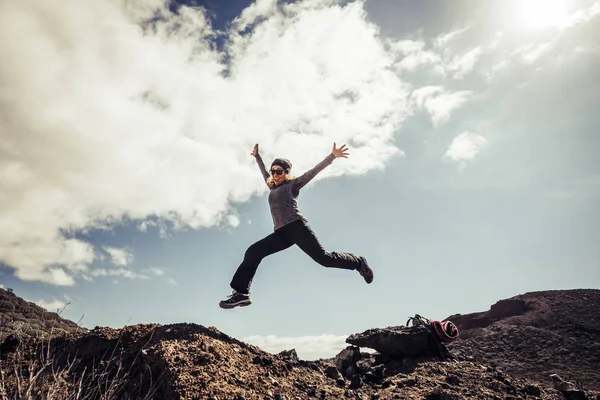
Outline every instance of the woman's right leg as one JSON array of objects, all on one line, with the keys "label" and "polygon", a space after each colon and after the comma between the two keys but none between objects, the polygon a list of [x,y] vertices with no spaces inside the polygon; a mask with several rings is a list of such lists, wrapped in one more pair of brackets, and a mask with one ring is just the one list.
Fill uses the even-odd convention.
[{"label": "woman's right leg", "polygon": [[246,250],[244,258],[233,277],[230,284],[231,288],[240,293],[249,294],[251,284],[257,269],[262,259],[267,256],[283,250],[292,246],[293,242],[280,232],[276,231],[253,244]]},{"label": "woman's right leg", "polygon": [[299,220],[286,225],[286,234],[293,242],[316,262],[326,267],[354,270],[357,270],[367,283],[371,283],[373,279],[373,271],[369,266],[366,258],[347,252],[326,251],[315,234],[306,221]]}]

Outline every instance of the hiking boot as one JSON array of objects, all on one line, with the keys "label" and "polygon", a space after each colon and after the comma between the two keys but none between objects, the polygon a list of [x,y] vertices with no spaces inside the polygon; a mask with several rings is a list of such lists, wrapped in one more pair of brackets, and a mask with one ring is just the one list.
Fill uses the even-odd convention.
[{"label": "hiking boot", "polygon": [[242,307],[250,305],[251,303],[250,295],[238,292],[235,290],[233,290],[231,295],[228,296],[226,300],[222,300],[219,304],[220,308],[229,309],[234,308],[238,306],[242,306]]},{"label": "hiking boot", "polygon": [[373,280],[374,275],[372,270],[369,266],[367,261],[364,256],[363,258],[362,256],[358,258],[361,260],[361,264],[357,269],[357,270],[367,283],[370,284]]}]

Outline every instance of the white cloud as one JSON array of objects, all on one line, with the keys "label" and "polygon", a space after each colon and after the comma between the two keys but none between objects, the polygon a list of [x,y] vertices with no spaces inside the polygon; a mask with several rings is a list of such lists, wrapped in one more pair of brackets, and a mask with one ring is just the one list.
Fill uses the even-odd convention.
[{"label": "white cloud", "polygon": [[[581,49],[581,45],[586,39],[587,34],[574,31],[579,27],[588,23],[600,14],[600,0],[586,8],[582,8],[568,15],[560,16],[561,21],[556,27],[558,31],[551,30],[535,35],[527,35],[520,31],[505,34],[500,32],[489,47],[492,51],[493,60],[491,68],[484,73],[489,82],[496,81],[502,76],[512,76],[508,73],[514,72],[520,67],[532,67],[536,72],[545,69],[558,66],[572,54],[578,53]],[[536,75],[531,74],[522,74],[523,77],[531,77]]]},{"label": "white cloud", "polygon": [[522,62],[526,64],[532,64],[536,61],[543,55],[550,51],[553,45],[550,41],[546,43],[536,44],[530,44],[519,48],[514,52],[521,57]]},{"label": "white cloud", "polygon": [[570,15],[569,16],[564,23],[560,26],[561,30],[565,30],[574,26],[578,24],[583,24],[589,22],[593,18],[600,14],[600,1],[596,1],[591,5],[589,7],[578,10]]},{"label": "white cloud", "polygon": [[429,64],[434,65],[438,64],[441,60],[440,56],[430,51],[420,51],[413,53],[409,54],[396,64],[395,67],[401,71],[404,70],[412,71],[416,70],[420,66]]},{"label": "white cloud", "polygon": [[318,336],[286,337],[271,335],[262,336],[258,335],[250,336],[241,339],[250,344],[257,346],[265,351],[275,354],[285,350],[295,349],[300,359],[307,360],[315,360],[321,358],[329,358],[334,356],[349,345],[345,341],[348,336],[340,336],[323,334]]},{"label": "white cloud", "polygon": [[234,22],[239,30],[243,30],[247,28],[251,24],[261,17],[265,18],[272,15],[277,9],[277,0],[257,0],[256,2],[248,6],[242,13]]},{"label": "white cloud", "polygon": [[111,257],[112,263],[117,266],[127,266],[133,259],[133,255],[128,250],[116,248],[105,246],[104,249]]},{"label": "white cloud", "polygon": [[144,272],[148,272],[153,274],[157,276],[161,276],[165,275],[164,269],[163,271],[162,269],[155,267],[151,267],[153,268],[145,269]]},{"label": "white cloud", "polygon": [[227,224],[232,227],[235,227],[239,226],[240,222],[239,216],[231,214],[226,217]]},{"label": "white cloud", "polygon": [[[582,41],[588,41],[588,37],[594,33],[586,28],[578,32],[575,28],[594,23],[600,12],[600,0],[595,2],[570,14],[557,13],[562,6],[553,11],[547,9],[547,15],[537,14],[531,8],[528,13],[528,18],[547,18],[555,14],[555,20],[543,30],[530,29],[520,24],[515,24],[515,16],[508,18],[508,14],[517,12],[524,2],[517,2],[512,6],[508,5],[502,10],[498,10],[498,15],[491,16],[493,23],[484,19],[474,22],[468,27],[457,29],[433,39],[430,46],[428,40],[401,40],[394,43],[390,41],[390,48],[400,56],[395,68],[400,72],[411,71],[434,73],[428,77],[430,82],[442,82],[446,79],[463,80],[471,74],[480,75],[489,83],[496,83],[507,76],[512,82],[516,77],[525,81],[535,77],[535,72],[558,66],[565,60],[570,59],[568,54],[580,52]],[[481,23],[490,25],[489,29],[482,26],[477,33],[467,31]],[[525,72],[531,68],[532,72]]]},{"label": "white cloud", "polygon": [[145,221],[141,221],[138,225],[138,229],[143,232],[147,232],[148,228],[148,227],[152,227],[157,225],[158,224],[154,221],[148,220],[143,220]]},{"label": "white cloud", "polygon": [[476,155],[488,145],[488,141],[482,136],[469,132],[463,132],[454,138],[447,151],[444,156],[445,157],[459,163],[461,167],[464,167],[468,161],[472,160]]},{"label": "white cloud", "polygon": [[0,284],[0,288],[4,289],[6,287],[2,284]]},{"label": "white cloud", "polygon": [[[484,52],[484,47],[479,45],[469,50],[463,54],[457,54],[459,51],[449,48],[439,49],[435,47],[431,50],[426,49],[426,43],[422,40],[400,40],[395,42],[391,41],[388,42],[390,49],[397,57],[398,61],[394,66],[399,72],[408,71],[414,71],[425,66],[432,66],[433,71],[445,76],[449,72],[453,73],[453,79],[463,79],[469,73],[473,71],[475,66]],[[450,40],[443,36],[434,40],[434,43],[446,43]],[[464,30],[456,31],[455,35],[461,34]]]},{"label": "white cloud", "polygon": [[136,279],[144,280],[148,280],[151,278],[148,276],[143,274],[139,274],[135,272],[128,269],[122,269],[124,268],[116,269],[110,269],[96,268],[91,271],[90,275],[93,277],[103,277],[112,276],[110,277],[118,276],[133,280]]},{"label": "white cloud", "polygon": [[505,58],[498,61],[494,62],[489,70],[484,73],[485,76],[488,82],[491,83],[496,81],[499,79],[500,75],[504,73],[512,67],[511,63]]},{"label": "white cloud", "polygon": [[425,41],[403,40],[395,42],[390,42],[390,48],[399,60],[394,66],[398,71],[414,71],[419,67],[425,65],[435,65],[441,62],[441,56],[431,51],[425,49]]},{"label": "white cloud", "polygon": [[434,42],[437,47],[442,47],[446,46],[451,42],[456,40],[462,36],[469,28],[466,27],[464,28],[457,29],[455,30],[439,36]]},{"label": "white cloud", "polygon": [[455,72],[454,77],[456,79],[463,79],[467,73],[471,72],[474,68],[479,59],[483,52],[483,48],[481,46],[477,46],[463,55],[455,56],[451,63],[446,67],[450,71]]},{"label": "white cloud", "polygon": [[[349,144],[351,159],[338,161],[315,179],[344,174],[361,174],[384,167],[389,160],[403,153],[395,147],[393,135],[407,113],[406,88],[389,68],[395,61],[382,44],[377,28],[366,20],[362,2],[341,6],[332,1],[316,0],[273,6],[273,1],[259,1],[242,15],[238,27],[252,23],[252,32],[228,32],[230,65],[224,64],[223,55],[210,47],[214,32],[199,9],[181,7],[179,15],[170,13],[164,1],[64,0],[59,8],[50,2],[24,0],[0,3],[0,36],[20,39],[0,41],[0,80],[4,82],[0,102],[0,131],[5,133],[0,144],[0,233],[0,261],[14,269],[17,278],[70,286],[83,277],[91,278],[104,272],[93,272],[93,261],[100,255],[93,245],[68,234],[82,230],[109,229],[126,218],[144,230],[154,222],[164,238],[174,229],[210,227],[223,223],[239,224],[231,204],[248,200],[251,196],[266,191],[250,153],[253,143],[260,143],[265,160],[280,155],[293,159],[296,171],[308,169],[327,155],[333,142]],[[145,30],[142,23],[159,11],[162,17]],[[216,165],[227,179],[216,179],[213,172]]]},{"label": "white cloud", "polygon": [[[70,275],[61,268],[51,267],[46,270],[46,278],[44,280],[52,283],[59,286],[74,286],[75,281],[71,275]],[[27,273],[30,271],[26,271],[19,276],[22,279],[27,280],[31,276]]]},{"label": "white cloud", "polygon": [[434,126],[438,127],[449,120],[452,112],[461,107],[471,98],[473,93],[469,91],[460,91],[447,93],[441,86],[426,86],[414,90],[412,94],[412,99],[418,107],[426,110],[431,116]]},{"label": "white cloud", "polygon": [[67,304],[65,301],[59,300],[55,298],[52,298],[52,300],[39,300],[35,302],[37,305],[51,312],[56,312],[63,309]]},{"label": "white cloud", "polygon": [[425,48],[425,42],[421,40],[415,40],[406,39],[402,40],[395,41],[389,40],[388,43],[393,51],[401,55],[405,55],[421,51]]},{"label": "white cloud", "polygon": [[173,286],[177,285],[177,284],[176,280],[170,277],[168,277],[167,276],[166,281],[169,285]]},{"label": "white cloud", "polygon": [[[163,269],[155,267],[151,267],[153,268],[144,269],[141,271],[148,274],[153,275],[157,277],[160,277],[165,280],[163,281],[167,284],[171,286],[176,286],[177,284],[176,280],[171,277],[167,276],[166,271]],[[147,275],[143,275],[143,279],[150,279]]]}]

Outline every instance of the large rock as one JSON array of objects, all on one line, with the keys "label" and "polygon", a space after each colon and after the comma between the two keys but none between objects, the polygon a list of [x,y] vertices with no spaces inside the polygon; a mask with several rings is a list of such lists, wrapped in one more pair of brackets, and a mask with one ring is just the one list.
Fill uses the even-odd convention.
[{"label": "large rock", "polygon": [[399,326],[395,327],[370,329],[364,332],[351,335],[346,339],[347,343],[360,347],[365,347],[373,349],[383,354],[387,354],[396,357],[415,357],[435,355],[440,355],[440,349],[436,341],[427,329],[422,326]]},{"label": "large rock", "polygon": [[342,375],[348,378],[352,377],[356,372],[356,364],[361,358],[360,348],[353,346],[349,346],[338,353],[334,359],[335,364],[337,369],[342,373]]},{"label": "large rock", "polygon": [[279,353],[278,354],[279,357],[290,362],[297,363],[300,361],[296,351],[295,349],[290,349],[292,350],[284,350]]}]

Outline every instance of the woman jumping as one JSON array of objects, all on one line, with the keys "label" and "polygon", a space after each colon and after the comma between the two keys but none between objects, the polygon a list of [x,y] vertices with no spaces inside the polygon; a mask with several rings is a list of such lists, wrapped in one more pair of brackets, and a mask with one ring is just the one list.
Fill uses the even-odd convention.
[{"label": "woman jumping", "polygon": [[268,199],[274,224],[274,232],[253,244],[246,250],[244,258],[234,275],[230,285],[233,291],[227,298],[219,303],[220,307],[229,309],[239,306],[247,306],[251,304],[250,293],[250,286],[259,265],[265,257],[288,248],[295,244],[316,262],[325,267],[353,270],[357,270],[367,283],[371,283],[373,279],[373,272],[364,257],[349,253],[325,251],[304,217],[298,209],[297,198],[301,189],[336,158],[341,157],[347,158],[348,154],[344,145],[338,149],[334,143],[331,153],[317,165],[300,176],[295,178],[289,174],[293,165],[289,160],[282,158],[277,158],[271,163],[270,176],[258,151],[258,144],[255,144],[251,155],[254,156],[266,183],[270,190]]}]

